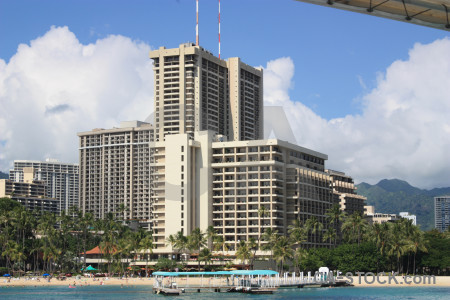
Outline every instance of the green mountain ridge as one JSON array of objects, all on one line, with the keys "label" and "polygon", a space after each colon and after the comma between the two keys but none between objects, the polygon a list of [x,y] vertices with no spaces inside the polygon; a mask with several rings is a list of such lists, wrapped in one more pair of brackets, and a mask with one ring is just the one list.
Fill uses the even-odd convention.
[{"label": "green mountain ridge", "polygon": [[408,182],[397,179],[384,179],[374,185],[372,185],[364,182],[356,185],[358,194],[367,197],[367,205],[371,205],[375,206],[375,212],[397,214],[400,212],[408,212],[417,216],[417,224],[421,226],[422,230],[429,230],[434,228],[434,197],[450,194],[450,187],[442,188],[435,188],[431,190],[426,190],[411,186]]},{"label": "green mountain ridge", "polygon": [[9,179],[9,175],[10,174],[4,173],[0,171],[0,179]]}]

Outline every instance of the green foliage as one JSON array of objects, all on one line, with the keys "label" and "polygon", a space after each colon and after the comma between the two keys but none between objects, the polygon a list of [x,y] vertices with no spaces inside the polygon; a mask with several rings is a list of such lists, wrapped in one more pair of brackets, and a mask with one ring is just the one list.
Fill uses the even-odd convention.
[{"label": "green foliage", "polygon": [[162,270],[169,271],[175,269],[177,266],[177,262],[168,258],[167,258],[161,257],[163,258],[159,258],[155,266],[155,269],[158,270]]},{"label": "green foliage", "polygon": [[420,262],[419,264],[421,268],[424,268],[424,272],[438,275],[442,275],[442,270],[450,268],[450,238],[444,234],[439,232],[436,230],[431,230],[433,231],[426,232],[424,237],[428,245],[428,253],[420,252],[419,256]]},{"label": "green foliage", "polygon": [[367,205],[374,205],[378,212],[397,214],[402,211],[406,211],[416,215],[417,217],[417,222],[423,230],[431,230],[434,226],[434,197],[445,194],[450,194],[450,187],[446,188],[438,188],[430,190],[425,190],[414,187],[408,184],[407,182],[395,179],[389,180],[385,179],[374,185],[363,183],[357,185],[358,190],[358,194],[367,197]]},{"label": "green foliage", "polygon": [[9,175],[6,173],[4,173],[0,171],[0,179],[9,179]]},{"label": "green foliage", "polygon": [[0,214],[2,214],[8,211],[10,211],[17,207],[21,207],[21,204],[18,202],[9,198],[5,197],[1,198],[0,199]]}]

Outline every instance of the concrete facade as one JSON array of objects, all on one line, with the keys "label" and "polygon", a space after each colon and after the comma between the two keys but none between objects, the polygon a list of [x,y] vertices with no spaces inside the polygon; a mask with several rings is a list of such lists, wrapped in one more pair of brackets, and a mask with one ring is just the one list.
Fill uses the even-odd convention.
[{"label": "concrete facade", "polygon": [[333,191],[333,195],[337,198],[335,202],[339,202],[342,211],[344,211],[347,215],[351,215],[357,212],[364,216],[364,208],[367,198],[363,196],[357,194],[356,190],[357,190],[352,177],[342,172],[331,170],[326,170],[326,173],[330,175],[332,182]]},{"label": "concrete facade", "polygon": [[50,212],[55,214],[59,212],[59,202],[57,199],[49,198],[46,195],[47,185],[42,181],[20,182],[15,182],[11,180],[5,179],[0,179],[0,198],[5,197],[9,198],[18,202],[24,206],[28,210],[35,210],[41,212]]},{"label": "concrete facade", "polygon": [[79,206],[83,213],[92,212],[96,218],[104,218],[109,213],[113,213],[116,217],[131,221],[138,220],[143,227],[150,228],[149,224],[152,218],[151,211],[151,188],[150,165],[151,157],[150,142],[154,140],[154,133],[153,126],[147,123],[136,121],[132,122],[122,122],[120,128],[106,129],[95,129],[89,132],[78,133],[79,141],[80,181]]},{"label": "concrete facade", "polygon": [[442,232],[446,231],[450,225],[450,195],[448,196],[442,196],[436,197],[434,198],[435,208],[435,228]]},{"label": "concrete facade", "polygon": [[67,211],[73,206],[78,206],[79,178],[79,165],[77,164],[63,163],[53,159],[47,159],[46,161],[14,160],[14,168],[10,172],[10,179],[16,182],[23,182],[42,181],[46,186],[46,198],[58,199],[58,215],[63,210]]},{"label": "concrete facade", "polygon": [[[357,195],[351,177],[336,173],[331,174],[324,169],[327,155],[277,139],[263,140],[263,101],[262,70],[248,66],[236,58],[221,60],[202,48],[191,44],[183,44],[174,49],[160,48],[149,53],[154,63],[155,106],[154,115],[154,126],[140,122],[122,124],[120,128],[101,129],[80,133],[80,206],[83,212],[92,211],[96,218],[104,218],[108,212],[128,220],[134,220],[153,232],[155,253],[172,253],[166,239],[180,231],[187,236],[197,227],[204,232],[211,225],[224,239],[228,251],[234,252],[241,240],[258,239],[266,227],[287,235],[289,225],[298,218],[304,225],[309,218],[315,217],[327,228],[326,211],[339,201],[336,193],[344,194],[343,209],[350,211],[360,210],[365,198]],[[323,231],[308,235],[305,247],[330,246],[322,240]],[[258,214],[263,207],[266,215]],[[338,183],[346,181],[346,185]]]},{"label": "concrete facade", "polygon": [[401,218],[405,218],[406,219],[411,220],[413,225],[417,225],[417,219],[416,215],[413,215],[408,212],[400,212],[399,215]]},{"label": "concrete facade", "polygon": [[149,53],[154,65],[154,87],[155,139],[162,142],[167,134],[187,133],[192,137],[194,132],[208,130],[227,136],[229,140],[254,140],[263,138],[263,73],[261,68],[254,68],[241,62],[239,58],[231,58],[227,61],[219,59],[203,48],[189,43],[179,45],[179,48],[168,49],[162,47]]}]

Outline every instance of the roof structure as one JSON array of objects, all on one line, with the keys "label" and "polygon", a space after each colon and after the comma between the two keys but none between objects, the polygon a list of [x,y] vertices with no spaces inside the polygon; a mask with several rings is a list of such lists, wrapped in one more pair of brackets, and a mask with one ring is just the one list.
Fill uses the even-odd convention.
[{"label": "roof structure", "polygon": [[158,276],[165,276],[170,277],[183,276],[187,276],[191,275],[195,276],[208,275],[208,276],[215,275],[230,275],[251,276],[264,275],[262,276],[269,275],[275,275],[279,274],[278,272],[270,270],[238,270],[234,271],[228,271],[206,272],[165,272],[161,271],[155,272],[151,275]]},{"label": "roof structure", "polygon": [[450,24],[449,20],[450,8],[450,0],[297,0],[297,1],[332,7],[345,10],[367,14],[385,18],[407,22],[429,27],[450,31]]},{"label": "roof structure", "polygon": [[[92,249],[85,252],[86,255],[102,255],[103,253],[99,247],[100,246],[97,246]],[[113,251],[116,252],[116,250],[114,247]]]}]

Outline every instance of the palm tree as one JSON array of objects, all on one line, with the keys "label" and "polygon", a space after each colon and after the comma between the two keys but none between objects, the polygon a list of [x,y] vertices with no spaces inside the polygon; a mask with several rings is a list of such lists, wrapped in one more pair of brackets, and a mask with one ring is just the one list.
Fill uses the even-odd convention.
[{"label": "palm tree", "polygon": [[403,235],[401,223],[398,222],[393,224],[390,248],[388,254],[388,255],[397,257],[397,267],[399,274],[400,272],[400,257],[408,250],[408,246],[406,241]]},{"label": "palm tree", "polygon": [[205,270],[206,268],[207,262],[210,262],[212,259],[212,254],[209,248],[203,248],[199,253],[198,257],[198,261],[204,261],[205,263]]},{"label": "palm tree", "polygon": [[254,261],[256,257],[256,251],[261,248],[261,238],[264,233],[264,223],[265,217],[269,215],[270,214],[269,212],[264,205],[261,205],[259,209],[258,210],[258,215],[261,220],[260,229],[261,227],[260,232],[258,236],[257,245],[256,245],[253,247],[250,248],[253,249],[253,253],[250,264],[252,267],[253,268]]},{"label": "palm tree", "polygon": [[183,254],[185,254],[188,247],[188,237],[184,236],[183,232],[179,230],[175,236],[175,249],[176,249]]},{"label": "palm tree", "polygon": [[342,226],[342,230],[344,233],[348,241],[352,241],[352,240],[356,243],[360,244],[362,235],[363,235],[365,230],[367,227],[367,222],[362,216],[359,212],[354,212],[352,215],[346,218]]},{"label": "palm tree", "polygon": [[337,244],[337,240],[340,230],[340,226],[341,222],[345,219],[345,213],[341,210],[340,205],[341,204],[335,203],[331,208],[327,210],[326,215],[327,216],[329,225],[333,226],[335,230],[336,234],[334,237],[334,245],[336,248]]},{"label": "palm tree", "polygon": [[298,267],[299,273],[300,271],[301,261],[304,259],[306,259],[308,255],[308,251],[306,249],[299,247],[295,250],[294,255],[294,273],[295,271],[295,267]]},{"label": "palm tree", "polygon": [[[206,246],[206,240],[205,235],[199,228],[195,228],[191,233],[188,238],[188,244],[190,249],[199,251],[197,253],[199,254],[202,247]],[[200,262],[198,259],[198,269],[200,269]]]},{"label": "palm tree", "polygon": [[208,240],[208,247],[211,252],[213,248],[213,241],[214,239],[217,234],[215,228],[212,226],[208,226],[207,231],[206,229],[206,233]]},{"label": "palm tree", "polygon": [[154,245],[153,242],[153,237],[151,232],[148,232],[143,239],[140,240],[139,246],[141,250],[147,251],[146,260],[146,277],[148,277],[148,263],[149,251],[151,255],[152,254]]},{"label": "palm tree", "polygon": [[251,252],[249,246],[247,242],[243,240],[242,239],[239,243],[236,253],[236,258],[240,259],[242,264],[244,265],[249,258],[250,260],[251,254]]},{"label": "palm tree", "polygon": [[[94,217],[92,213],[87,212],[78,220],[82,235],[83,239],[83,253],[85,253],[86,253],[86,244],[88,237],[89,232],[94,222]],[[86,268],[86,255],[84,254],[83,257],[83,268]]]},{"label": "palm tree", "polygon": [[290,238],[294,244],[300,246],[303,242],[307,241],[307,233],[302,225],[300,220],[299,219],[295,219],[289,227],[288,232],[290,236]]},{"label": "palm tree", "polygon": [[414,229],[411,236],[409,237],[411,242],[410,247],[410,248],[414,254],[414,258],[413,260],[414,264],[413,267],[414,271],[413,272],[415,276],[416,268],[416,255],[419,250],[423,252],[428,252],[428,250],[426,246],[426,242],[423,233],[418,227],[414,227]]},{"label": "palm tree", "polygon": [[274,254],[275,260],[281,263],[280,266],[280,273],[284,268],[284,262],[288,259],[289,259],[293,258],[294,254],[294,252],[292,248],[292,245],[289,240],[286,236],[280,236],[274,246]]},{"label": "palm tree", "polygon": [[213,247],[214,251],[221,251],[221,254],[222,252],[221,258],[223,258],[224,251],[228,251],[228,248],[225,239],[220,235],[216,235],[213,241]]},{"label": "palm tree", "polygon": [[326,231],[323,237],[323,242],[325,242],[329,241],[329,242],[331,246],[332,241],[335,240],[337,235],[336,230],[335,228],[329,227]]},{"label": "palm tree", "polygon": [[273,230],[270,226],[264,233],[262,237],[262,239],[267,243],[261,248],[266,251],[270,251],[271,255],[271,260],[273,260],[274,252],[274,247],[276,243],[280,236],[277,230]]},{"label": "palm tree", "polygon": [[319,234],[322,232],[323,228],[323,224],[320,222],[318,220],[316,216],[313,216],[307,220],[305,224],[306,230],[311,233],[311,235]]},{"label": "palm tree", "polygon": [[170,245],[172,248],[172,249],[176,250],[176,236],[172,234],[170,235],[166,238],[166,245]]}]

